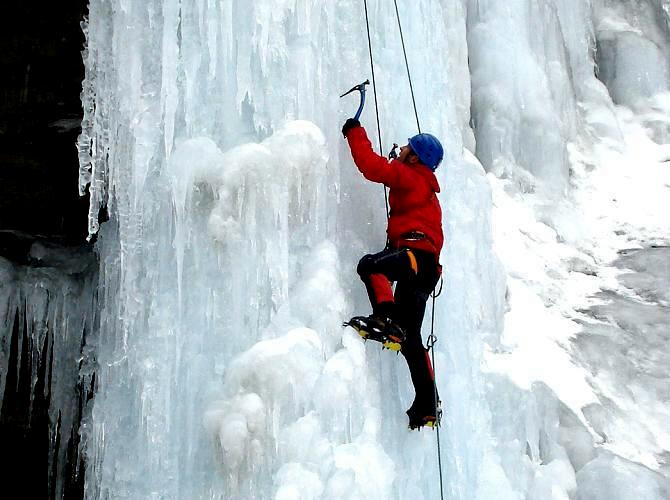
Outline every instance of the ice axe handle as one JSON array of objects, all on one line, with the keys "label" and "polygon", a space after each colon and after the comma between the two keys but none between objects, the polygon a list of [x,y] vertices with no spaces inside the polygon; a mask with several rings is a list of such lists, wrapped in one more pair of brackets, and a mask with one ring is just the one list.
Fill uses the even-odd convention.
[{"label": "ice axe handle", "polygon": [[361,98],[360,102],[359,107],[354,117],[355,120],[359,120],[361,114],[364,108],[366,91],[365,92],[365,88],[364,87],[361,91]]}]

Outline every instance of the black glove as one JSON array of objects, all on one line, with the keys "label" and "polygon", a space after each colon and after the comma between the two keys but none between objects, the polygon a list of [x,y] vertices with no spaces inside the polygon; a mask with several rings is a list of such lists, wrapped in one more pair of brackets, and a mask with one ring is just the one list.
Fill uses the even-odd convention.
[{"label": "black glove", "polygon": [[342,132],[344,137],[346,138],[348,133],[351,129],[356,127],[360,127],[360,122],[357,120],[353,118],[349,118],[345,123],[342,128]]}]

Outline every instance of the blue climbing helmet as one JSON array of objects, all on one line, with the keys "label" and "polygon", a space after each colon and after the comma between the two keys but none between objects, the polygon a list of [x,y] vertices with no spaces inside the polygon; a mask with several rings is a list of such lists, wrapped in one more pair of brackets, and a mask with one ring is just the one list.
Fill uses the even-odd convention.
[{"label": "blue climbing helmet", "polygon": [[443,148],[439,140],[431,134],[427,133],[420,133],[408,139],[409,145],[413,151],[419,158],[421,162],[433,171],[436,170],[443,158],[444,154]]}]

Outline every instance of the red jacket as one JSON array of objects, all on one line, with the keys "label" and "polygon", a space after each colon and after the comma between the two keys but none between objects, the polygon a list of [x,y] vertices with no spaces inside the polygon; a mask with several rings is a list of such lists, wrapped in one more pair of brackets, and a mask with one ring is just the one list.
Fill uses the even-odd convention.
[{"label": "red jacket", "polygon": [[[439,257],[443,242],[442,221],[442,211],[436,194],[441,191],[434,173],[423,164],[410,165],[396,160],[389,161],[375,153],[363,127],[354,127],[347,134],[347,138],[355,164],[366,179],[383,184],[390,188],[389,195],[390,214],[387,231],[389,241],[395,248],[406,247],[429,251]],[[419,232],[424,234],[426,238],[413,241],[405,239],[410,232]]]}]

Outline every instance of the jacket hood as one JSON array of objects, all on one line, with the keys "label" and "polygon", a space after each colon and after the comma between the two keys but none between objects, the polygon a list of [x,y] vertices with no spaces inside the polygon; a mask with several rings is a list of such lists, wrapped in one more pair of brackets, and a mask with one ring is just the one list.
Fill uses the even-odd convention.
[{"label": "jacket hood", "polygon": [[415,167],[419,174],[428,181],[431,187],[436,193],[440,193],[440,187],[438,182],[434,173],[430,168],[423,164],[419,162]]}]

